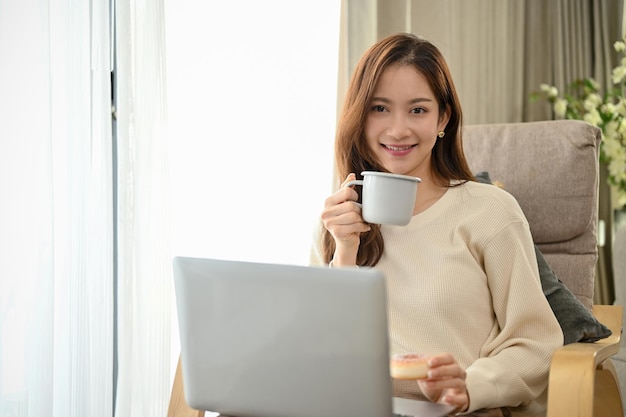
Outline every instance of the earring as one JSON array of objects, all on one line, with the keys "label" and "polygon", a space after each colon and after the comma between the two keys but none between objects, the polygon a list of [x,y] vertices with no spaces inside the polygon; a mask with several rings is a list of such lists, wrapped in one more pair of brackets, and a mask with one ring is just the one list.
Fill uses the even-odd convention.
[{"label": "earring", "polygon": [[444,131],[440,131],[437,136],[441,139],[442,138],[445,136],[445,132]]}]

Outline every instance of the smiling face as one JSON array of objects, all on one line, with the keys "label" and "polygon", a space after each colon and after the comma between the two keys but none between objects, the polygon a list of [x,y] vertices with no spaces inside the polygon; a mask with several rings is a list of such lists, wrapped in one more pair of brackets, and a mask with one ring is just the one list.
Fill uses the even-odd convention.
[{"label": "smiling face", "polygon": [[448,120],[448,114],[440,114],[437,100],[424,76],[412,66],[396,64],[386,69],[382,74],[375,88],[366,118],[364,133],[368,147],[385,169],[392,173],[415,176],[425,179],[430,177],[431,152],[437,140],[437,134],[444,129]]}]

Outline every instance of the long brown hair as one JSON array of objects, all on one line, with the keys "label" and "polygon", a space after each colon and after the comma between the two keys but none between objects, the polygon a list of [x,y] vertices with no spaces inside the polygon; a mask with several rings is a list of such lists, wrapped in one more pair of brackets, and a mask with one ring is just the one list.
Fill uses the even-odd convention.
[{"label": "long brown hair", "polygon": [[[368,147],[364,135],[364,127],[373,94],[381,74],[393,64],[411,65],[417,69],[426,79],[437,100],[440,115],[449,112],[450,118],[444,130],[445,134],[444,139],[437,140],[431,154],[431,167],[433,180],[442,186],[449,186],[452,180],[468,181],[474,179],[464,156],[461,134],[462,114],[460,103],[446,62],[438,48],[425,39],[409,33],[399,33],[388,37],[375,44],[363,55],[354,72],[349,85],[339,120],[335,143],[335,156],[336,172],[341,182],[350,173],[355,173],[360,178],[361,172],[367,170],[386,171]],[[357,260],[357,264],[363,266],[375,266],[382,256],[385,247],[379,225],[371,225],[371,231],[362,234]],[[330,262],[334,254],[335,244],[333,236],[325,229],[322,240],[322,250],[326,262]]]}]

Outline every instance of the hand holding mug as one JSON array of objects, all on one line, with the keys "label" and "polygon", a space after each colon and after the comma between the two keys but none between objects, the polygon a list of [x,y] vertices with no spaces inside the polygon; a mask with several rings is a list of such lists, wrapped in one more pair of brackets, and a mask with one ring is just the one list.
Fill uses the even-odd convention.
[{"label": "hand holding mug", "polygon": [[361,215],[361,208],[356,202],[358,198],[358,193],[347,184],[355,180],[355,174],[351,173],[346,179],[339,190],[326,199],[323,212],[321,217],[325,228],[330,232],[336,242],[335,260],[338,265],[354,265],[360,242],[360,234],[369,231],[370,227],[363,219]]}]

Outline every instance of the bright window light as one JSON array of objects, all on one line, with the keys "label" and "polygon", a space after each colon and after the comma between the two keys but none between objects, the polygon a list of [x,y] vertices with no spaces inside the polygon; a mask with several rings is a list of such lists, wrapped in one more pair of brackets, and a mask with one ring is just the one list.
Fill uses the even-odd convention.
[{"label": "bright window light", "polygon": [[195,256],[282,263],[307,264],[314,222],[318,219],[324,200],[332,190],[332,157],[336,115],[337,77],[340,2],[336,0],[297,1],[289,0],[258,1],[254,0],[209,2],[201,0],[166,0],[168,113],[172,214],[173,255]]}]

